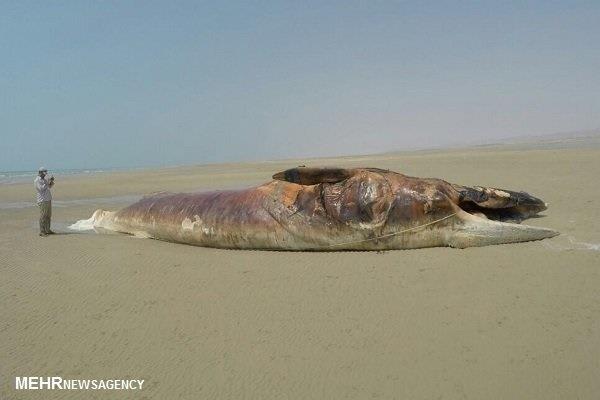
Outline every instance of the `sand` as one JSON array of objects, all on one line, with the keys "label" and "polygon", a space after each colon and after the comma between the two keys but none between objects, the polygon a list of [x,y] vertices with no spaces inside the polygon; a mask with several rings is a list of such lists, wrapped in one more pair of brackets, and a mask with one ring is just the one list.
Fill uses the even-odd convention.
[{"label": "sand", "polygon": [[[546,241],[460,250],[443,248],[402,251],[314,253],[215,250],[118,235],[62,234],[46,238],[37,237],[37,209],[24,204],[33,200],[32,183],[0,186],[0,399],[89,399],[94,398],[185,399],[346,399],[597,399],[600,392],[600,228],[599,148],[493,147],[329,159],[217,165],[101,174],[90,176],[57,177],[53,226],[64,233],[68,224],[90,216],[96,208],[117,209],[143,193],[163,190],[188,191],[251,186],[267,180],[273,172],[299,164],[384,167],[412,175],[441,177],[452,182],[526,190],[551,204],[545,215],[528,223],[560,230],[563,235]],[[14,376],[61,376],[65,378],[137,378],[146,380],[142,392],[15,391]]]}]

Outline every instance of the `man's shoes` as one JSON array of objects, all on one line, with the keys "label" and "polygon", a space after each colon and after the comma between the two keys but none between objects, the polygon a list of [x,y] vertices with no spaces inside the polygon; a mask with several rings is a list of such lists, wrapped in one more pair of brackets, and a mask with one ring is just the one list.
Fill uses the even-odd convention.
[{"label": "man's shoes", "polygon": [[39,233],[39,236],[41,237],[45,237],[48,235],[45,233]]},{"label": "man's shoes", "polygon": [[47,234],[57,234],[53,231],[49,230],[49,231],[45,233]]}]

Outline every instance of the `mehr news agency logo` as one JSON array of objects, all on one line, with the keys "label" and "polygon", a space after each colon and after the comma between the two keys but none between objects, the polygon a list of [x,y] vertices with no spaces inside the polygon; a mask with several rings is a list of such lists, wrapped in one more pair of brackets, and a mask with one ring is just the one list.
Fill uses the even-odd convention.
[{"label": "mehr news agency logo", "polygon": [[39,377],[41,376],[31,376],[29,377],[15,377],[15,389],[18,390],[142,390],[144,382],[144,380],[134,379],[65,379],[61,377],[55,376]]}]

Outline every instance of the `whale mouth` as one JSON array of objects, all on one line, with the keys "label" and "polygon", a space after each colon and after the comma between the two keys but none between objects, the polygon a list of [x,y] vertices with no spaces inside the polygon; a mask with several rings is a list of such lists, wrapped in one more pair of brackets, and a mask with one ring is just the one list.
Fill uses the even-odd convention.
[{"label": "whale mouth", "polygon": [[459,205],[464,211],[491,220],[503,222],[520,222],[528,218],[534,217],[539,213],[547,209],[548,205],[546,202],[525,192],[519,192],[501,189],[474,187],[476,188],[462,187],[460,191],[460,196]]},{"label": "whale mouth", "polygon": [[547,205],[540,207],[536,205],[534,206],[519,206],[503,208],[493,209],[481,207],[476,204],[461,204],[460,206],[464,211],[477,216],[484,217],[487,219],[502,222],[513,222],[518,223],[529,218],[539,217],[538,213],[547,209]]}]

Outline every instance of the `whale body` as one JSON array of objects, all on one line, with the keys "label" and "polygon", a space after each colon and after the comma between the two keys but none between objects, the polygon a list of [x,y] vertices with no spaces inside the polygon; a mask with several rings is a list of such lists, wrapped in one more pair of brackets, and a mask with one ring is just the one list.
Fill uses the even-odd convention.
[{"label": "whale body", "polygon": [[470,187],[452,184],[440,179],[411,177],[396,172],[374,168],[304,168],[291,169],[275,174],[273,180],[257,187],[239,190],[191,193],[154,193],[119,211],[96,210],[88,222],[96,232],[117,232],[174,242],[200,246],[237,249],[300,250],[314,251],[410,249],[443,246],[461,248],[538,240],[558,235],[554,230],[524,225],[517,223],[546,209],[547,203],[526,193],[486,187]]}]

